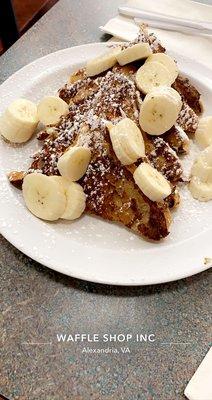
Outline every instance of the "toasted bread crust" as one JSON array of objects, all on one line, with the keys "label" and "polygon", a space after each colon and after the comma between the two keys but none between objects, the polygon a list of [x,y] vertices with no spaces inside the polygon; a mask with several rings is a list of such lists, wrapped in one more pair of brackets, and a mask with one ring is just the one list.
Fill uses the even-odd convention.
[{"label": "toasted bread crust", "polygon": [[202,112],[202,107],[200,99],[201,94],[198,91],[191,83],[188,78],[181,76],[183,75],[178,75],[178,76],[176,80],[172,86],[173,86],[173,88],[179,92],[184,100],[188,105],[194,112],[195,114],[200,115]]},{"label": "toasted bread crust", "polygon": [[175,124],[172,128],[163,135],[162,136],[163,140],[168,143],[171,148],[178,154],[188,154],[189,152],[190,143],[189,138],[185,132],[179,125]]}]

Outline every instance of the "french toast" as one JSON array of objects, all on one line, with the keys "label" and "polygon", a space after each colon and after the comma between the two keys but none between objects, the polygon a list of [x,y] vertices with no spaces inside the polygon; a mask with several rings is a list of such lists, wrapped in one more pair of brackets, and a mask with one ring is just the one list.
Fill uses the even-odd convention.
[{"label": "french toast", "polygon": [[[189,145],[188,135],[192,135],[196,129],[198,122],[198,115],[201,111],[200,98],[198,91],[184,78],[178,77],[173,86],[179,92],[183,99],[183,105],[176,124],[168,131],[160,137],[150,136],[143,132],[146,153],[145,157],[138,160],[132,165],[125,166],[120,163],[114,152],[107,127],[108,120],[117,123],[122,117],[128,117],[139,126],[139,110],[142,97],[135,84],[135,74],[141,64],[136,62],[123,66],[117,64],[108,71],[102,73],[96,77],[87,77],[83,68],[72,74],[67,84],[59,90],[59,95],[69,106],[69,111],[67,115],[62,117],[59,123],[51,126],[38,134],[38,139],[44,142],[42,149],[35,154],[28,173],[38,171],[46,175],[59,175],[57,164],[58,160],[70,146],[79,145],[87,147],[91,150],[91,160],[85,174],[79,181],[86,195],[86,212],[103,218],[107,220],[120,223],[145,238],[157,241],[169,235],[171,220],[171,209],[177,206],[180,201],[177,184],[183,180],[183,172],[178,154],[187,154]],[[162,202],[151,201],[139,188],[132,177],[136,168],[142,161],[147,161],[167,178],[172,188],[172,193]],[[154,52],[165,52],[165,48],[161,45],[153,34],[149,34],[144,27],[137,40],[127,46],[141,42],[148,42]],[[10,181],[15,181],[13,174]]]},{"label": "french toast", "polygon": [[[60,95],[70,103],[69,113],[55,129],[51,130],[50,137],[45,139],[42,151],[35,155],[31,168],[41,170],[45,175],[58,174],[57,165],[57,160],[67,147],[76,143],[90,146],[92,150],[92,159],[84,176],[80,182],[87,196],[86,211],[112,221],[119,222],[141,235],[154,240],[158,240],[168,235],[171,218],[168,204],[164,202],[160,204],[151,201],[137,188],[133,178],[133,171],[137,166],[123,167],[115,155],[110,140],[108,131],[102,119],[114,120],[121,117],[123,113],[138,123],[138,103],[136,86],[126,76],[107,71],[105,76],[93,80],[85,78],[85,84],[80,81],[65,87],[60,91]],[[154,147],[154,142],[149,140],[149,154]],[[85,86],[85,98],[81,95]],[[100,97],[100,101],[96,97],[96,93]],[[113,102],[111,104],[111,93]]]}]

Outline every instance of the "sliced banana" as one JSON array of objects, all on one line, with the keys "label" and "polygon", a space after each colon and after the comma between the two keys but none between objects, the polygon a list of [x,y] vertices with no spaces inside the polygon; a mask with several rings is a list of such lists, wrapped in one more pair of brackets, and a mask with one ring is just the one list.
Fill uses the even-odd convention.
[{"label": "sliced banana", "polygon": [[65,193],[63,189],[60,184],[56,181],[51,180],[48,176],[38,173],[33,173],[25,176],[22,187],[23,191],[23,195],[27,208],[37,217],[46,220],[53,221],[59,219],[63,214],[65,210],[67,201]]},{"label": "sliced banana", "polygon": [[164,53],[156,53],[151,55],[147,58],[147,59],[145,63],[154,62],[152,61],[160,63],[168,69],[170,75],[170,79],[171,79],[173,84],[179,73],[179,71],[176,62],[168,55]]},{"label": "sliced banana", "polygon": [[59,158],[57,166],[60,173],[63,177],[68,179],[71,181],[76,181],[80,179],[85,173],[86,171],[91,158],[91,153],[90,149],[80,146],[73,146],[75,147],[71,147]]},{"label": "sliced banana", "polygon": [[117,55],[120,51],[120,49],[115,49],[115,50],[100,57],[98,57],[87,62],[86,67],[86,75],[89,77],[91,77],[99,74],[111,68],[117,63],[117,59],[116,57]]},{"label": "sliced banana", "polygon": [[1,116],[0,119],[0,132],[3,137],[9,141],[13,143],[23,143],[29,140],[33,134],[37,126],[39,121],[37,111],[37,106],[32,102],[26,99],[17,99],[9,105],[9,106]]},{"label": "sliced banana", "polygon": [[139,68],[136,74],[136,84],[139,90],[140,90],[145,94],[149,93],[151,90],[157,87],[162,86],[169,86],[173,83],[169,72],[167,68],[159,62],[153,61],[154,62],[149,62],[144,64],[144,65]]},{"label": "sliced banana", "polygon": [[195,176],[205,183],[211,183],[212,185],[212,145],[211,145],[201,152],[199,157],[197,159],[193,165],[191,172],[191,177]]},{"label": "sliced banana", "polygon": [[140,109],[139,122],[142,129],[146,132],[151,135],[160,135],[164,133],[170,129],[175,123],[182,106],[182,102],[181,97],[177,91],[172,88],[164,86],[160,86],[162,87],[156,88],[146,95]]},{"label": "sliced banana", "polygon": [[67,192],[65,191],[67,191],[69,187],[72,182],[71,180],[70,182],[70,180],[63,177],[59,175],[51,175],[53,176],[49,176],[49,179],[54,181],[60,184],[60,185],[65,193]]},{"label": "sliced banana", "polygon": [[45,125],[49,125],[58,123],[62,115],[66,115],[67,114],[69,110],[69,106],[68,105],[65,101],[58,97],[54,96],[47,96],[42,99],[38,105],[38,116],[40,121]]},{"label": "sliced banana", "polygon": [[119,135],[116,135],[116,133],[113,129],[113,128],[109,130],[111,142],[112,142],[112,146],[117,158],[118,158],[122,165],[129,165],[134,163],[134,159],[130,157],[128,153],[126,152],[120,139]]},{"label": "sliced banana", "polygon": [[203,148],[212,145],[212,116],[207,116],[209,117],[204,117],[199,120],[198,128],[197,129],[195,133],[195,138],[198,144]]},{"label": "sliced banana", "polygon": [[77,184],[79,183],[72,182],[60,176],[53,176],[49,178],[52,179],[56,181],[60,184],[63,189],[65,193],[67,202],[66,203],[66,207],[64,212],[61,217],[63,219],[70,220],[74,220],[80,217],[84,211],[85,210],[86,202],[86,196],[81,185]]},{"label": "sliced banana", "polygon": [[164,199],[171,194],[171,188],[170,184],[165,177],[149,164],[144,162],[140,164],[137,168],[134,173],[134,178],[135,182],[141,190],[149,199],[153,201],[160,202]]},{"label": "sliced banana", "polygon": [[[112,144],[115,137],[116,148],[118,143],[119,153],[119,158],[121,162],[120,155],[120,151],[123,150],[123,154],[129,157],[130,163],[137,161],[138,158],[145,156],[145,146],[142,134],[140,130],[137,126],[132,120],[128,118],[124,118],[115,125],[109,125],[109,130],[111,137]],[[117,149],[114,149],[115,153],[117,152]]]},{"label": "sliced banana", "polygon": [[212,183],[208,183],[202,182],[201,181],[198,177],[192,177],[192,178],[189,184],[189,189],[191,193],[194,198],[200,201],[204,201],[204,202],[212,200]]},{"label": "sliced banana", "polygon": [[132,157],[137,161],[138,158],[146,156],[145,155],[145,145],[144,141],[143,136],[140,129],[137,126],[132,120],[128,118],[125,118],[122,120],[116,125],[117,133],[120,134],[120,139],[126,152]]},{"label": "sliced banana", "polygon": [[138,43],[134,45],[123,50],[119,53],[118,53],[116,57],[119,64],[122,66],[137,60],[146,58],[152,54],[152,51],[148,43]]},{"label": "sliced banana", "polygon": [[60,217],[63,219],[70,220],[74,220],[80,217],[84,211],[86,206],[86,196],[84,192],[82,187],[78,184],[74,182],[71,182],[69,187],[66,191],[67,204],[64,212],[62,216]]}]

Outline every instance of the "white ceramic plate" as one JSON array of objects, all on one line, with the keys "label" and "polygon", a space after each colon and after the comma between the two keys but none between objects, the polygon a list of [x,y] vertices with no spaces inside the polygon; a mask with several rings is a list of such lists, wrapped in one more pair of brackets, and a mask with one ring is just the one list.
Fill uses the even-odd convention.
[{"label": "white ceramic plate", "polygon": [[[212,229],[212,202],[200,203],[192,199],[186,188],[182,193],[182,203],[179,209],[174,215],[174,219],[170,235],[161,243],[150,243],[138,237],[123,227],[115,224],[109,223],[94,217],[85,216],[76,222],[60,221],[56,223],[47,223],[36,218],[28,212],[24,205],[21,193],[8,183],[6,173],[11,170],[23,169],[29,165],[29,156],[35,152],[39,145],[35,139],[25,145],[17,147],[7,145],[1,139],[0,144],[1,155],[0,162],[1,193],[0,200],[0,229],[5,238],[21,251],[35,260],[59,272],[82,279],[95,282],[123,285],[143,285],[160,283],[175,280],[195,274],[208,268],[209,264],[205,263],[205,258],[212,257],[211,241]],[[87,59],[94,57],[105,51],[106,43],[92,44],[62,50],[48,55],[26,66],[11,77],[0,87],[0,113],[13,100],[20,97],[24,97],[36,101],[44,95],[55,93],[67,80],[70,73],[84,64]],[[190,77],[203,95],[203,100],[207,111],[212,103],[212,72],[193,60],[183,59],[177,54],[173,54],[178,61],[181,70]],[[193,146],[192,153],[183,163],[188,170],[197,149]]]}]

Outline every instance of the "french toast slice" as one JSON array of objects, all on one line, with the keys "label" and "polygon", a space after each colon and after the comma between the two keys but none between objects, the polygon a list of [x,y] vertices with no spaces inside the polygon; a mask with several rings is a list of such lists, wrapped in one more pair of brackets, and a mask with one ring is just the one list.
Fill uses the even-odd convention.
[{"label": "french toast slice", "polygon": [[135,183],[133,177],[132,173],[127,167],[123,167],[114,154],[106,127],[103,134],[103,129],[101,132],[104,136],[104,156],[96,154],[93,158],[84,177],[80,181],[81,184],[87,196],[86,211],[92,214],[100,216],[108,220],[121,223],[139,234],[153,240],[158,240],[167,236],[169,232],[169,228],[171,221],[171,214],[168,205],[164,202],[160,204],[155,203],[148,199],[140,190]]}]

